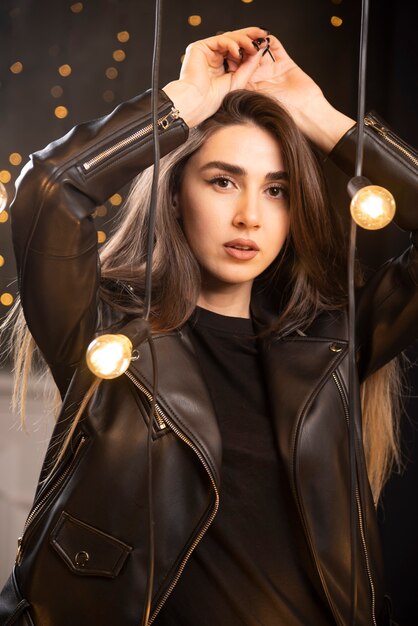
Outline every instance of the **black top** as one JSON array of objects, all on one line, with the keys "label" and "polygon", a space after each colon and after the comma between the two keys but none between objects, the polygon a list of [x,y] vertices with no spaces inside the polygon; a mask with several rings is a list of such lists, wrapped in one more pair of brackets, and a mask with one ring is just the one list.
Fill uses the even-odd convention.
[{"label": "black top", "polygon": [[198,308],[189,323],[193,343],[214,404],[223,443],[222,476],[219,511],[213,523],[193,553],[180,579],[155,622],[159,626],[287,626],[329,626],[335,623],[329,611],[314,567],[302,569],[299,556],[304,551],[306,559],[308,547],[300,526],[293,499],[280,464],[266,397],[256,339],[250,319],[226,317]]}]

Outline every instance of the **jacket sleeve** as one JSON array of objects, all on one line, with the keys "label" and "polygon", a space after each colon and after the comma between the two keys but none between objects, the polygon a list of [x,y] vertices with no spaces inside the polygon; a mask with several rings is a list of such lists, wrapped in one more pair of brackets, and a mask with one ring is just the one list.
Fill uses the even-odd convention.
[{"label": "jacket sleeve", "polygon": [[[392,131],[374,112],[365,117],[365,133],[363,174],[374,184],[386,187],[394,195],[397,209],[394,222],[401,228],[411,232],[411,246],[400,257],[392,259],[382,266],[358,292],[356,306],[357,315],[356,328],[359,352],[359,371],[362,379],[380,368],[414,341],[418,336],[418,154]],[[353,176],[356,150],[356,127],[353,127],[337,144],[329,157],[347,176]]]},{"label": "jacket sleeve", "polygon": [[[97,205],[104,202],[142,170],[152,164],[151,94],[147,92],[115,108],[114,112],[100,119],[77,126],[65,136],[32,155],[17,181],[17,192],[11,208],[13,242],[17,264],[19,289],[24,313],[29,329],[50,367],[61,392],[65,391],[72,373],[95,329],[97,310],[97,290],[99,282],[99,268],[97,248],[97,234],[92,215]],[[158,120],[161,155],[165,154],[187,139],[188,129],[164,91],[160,91],[158,101]]]}]

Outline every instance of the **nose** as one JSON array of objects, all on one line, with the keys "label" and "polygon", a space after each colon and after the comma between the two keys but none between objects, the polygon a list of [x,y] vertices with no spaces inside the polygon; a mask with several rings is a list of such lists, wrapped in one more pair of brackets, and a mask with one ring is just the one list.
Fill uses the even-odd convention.
[{"label": "nose", "polygon": [[236,227],[243,228],[258,229],[261,225],[261,215],[260,200],[257,194],[249,192],[247,192],[240,197],[235,208],[233,223]]}]

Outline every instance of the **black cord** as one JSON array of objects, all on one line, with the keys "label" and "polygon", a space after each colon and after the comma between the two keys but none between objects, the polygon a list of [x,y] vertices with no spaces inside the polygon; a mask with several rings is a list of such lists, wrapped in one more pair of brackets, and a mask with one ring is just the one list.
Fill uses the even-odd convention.
[{"label": "black cord", "polygon": [[151,116],[153,131],[152,135],[153,139],[153,152],[154,160],[152,186],[148,219],[148,230],[147,253],[145,280],[144,317],[147,321],[150,315],[152,287],[152,261],[154,246],[156,208],[157,204],[160,152],[158,125],[158,103],[159,71],[161,40],[161,30],[162,0],[156,0],[155,25],[152,67],[151,96]]},{"label": "black cord", "polygon": [[158,382],[158,368],[155,348],[153,339],[150,335],[148,340],[151,356],[153,371],[153,386],[152,399],[149,414],[148,434],[147,445],[147,460],[148,474],[147,478],[148,504],[148,530],[149,552],[147,582],[143,615],[141,625],[147,626],[150,615],[152,596],[154,575],[155,557],[154,526],[153,504],[152,465],[152,437],[155,411]]},{"label": "black cord", "polygon": [[[350,625],[355,626],[357,609],[357,587],[358,583],[357,566],[358,532],[358,504],[356,438],[357,417],[360,416],[358,375],[356,369],[356,339],[355,324],[356,320],[355,291],[356,227],[355,220],[351,220],[350,238],[348,260],[348,315],[349,337],[349,404],[350,410],[349,433],[351,509],[351,566],[352,570],[351,585],[351,610]],[[357,140],[355,170],[355,176],[361,176],[363,161],[365,101],[366,79],[367,39],[369,12],[369,0],[363,0],[362,4],[358,91],[357,132]],[[359,426],[361,431],[361,423],[359,419]]]},{"label": "black cord", "polygon": [[[151,95],[151,115],[153,131],[153,153],[154,161],[153,176],[148,219],[148,230],[147,253],[145,277],[144,319],[148,321],[151,308],[152,284],[152,272],[155,231],[155,221],[157,208],[160,150],[158,128],[158,103],[159,71],[161,40],[162,0],[156,0],[154,42],[152,66]],[[148,545],[149,549],[147,582],[142,620],[142,626],[147,626],[150,615],[152,599],[155,559],[153,491],[152,452],[152,438],[158,382],[158,371],[156,353],[151,334],[148,339],[151,355],[153,371],[153,381],[152,398],[149,415],[147,446],[147,468],[148,472],[147,481],[148,509]]]}]

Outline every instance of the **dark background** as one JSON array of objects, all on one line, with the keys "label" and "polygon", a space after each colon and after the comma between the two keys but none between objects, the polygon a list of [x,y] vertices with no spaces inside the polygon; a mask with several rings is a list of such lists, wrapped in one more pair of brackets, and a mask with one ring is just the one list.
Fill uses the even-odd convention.
[{"label": "dark background", "polygon": [[[11,199],[15,180],[28,154],[69,130],[74,124],[109,112],[117,103],[149,88],[154,22],[154,0],[87,0],[82,3],[59,0],[0,0],[0,175]],[[161,86],[177,77],[186,43],[221,31],[252,25],[266,27],[280,38],[290,54],[321,86],[330,101],[347,114],[356,117],[358,50],[361,5],[359,0],[196,0],[166,1],[164,5]],[[367,109],[375,108],[403,138],[413,145],[418,145],[418,44],[415,3],[407,0],[372,0],[369,40]],[[417,571],[418,553],[418,473],[417,398],[406,399],[402,431],[405,467],[401,475],[394,475],[385,490],[380,511],[382,536],[387,566],[388,588],[394,600],[396,620],[403,626],[418,625]],[[359,255],[368,267],[375,267],[407,245],[408,238],[393,225],[377,233],[359,232]],[[10,221],[5,212],[0,218],[0,301],[8,302],[6,294],[16,295],[15,271],[10,240]],[[97,218],[99,229],[107,233],[118,199],[103,206]],[[409,369],[410,396],[418,393],[417,371],[417,367]],[[54,113],[56,106],[66,106],[69,115],[60,120]],[[12,165],[8,159],[13,152],[22,155],[22,165]],[[70,75],[62,78],[57,69],[64,64],[72,66]],[[116,61],[112,55],[116,49],[125,52],[124,61]],[[189,16],[201,16],[201,23],[196,27],[189,23]],[[123,31],[129,32],[129,40],[121,43],[116,36]],[[108,67],[118,70],[115,78],[106,77]],[[14,74],[10,68],[18,61],[23,70]],[[418,358],[416,345],[407,354],[413,360]],[[341,26],[332,26],[333,15],[342,19]],[[10,307],[0,304],[0,318]]]}]

